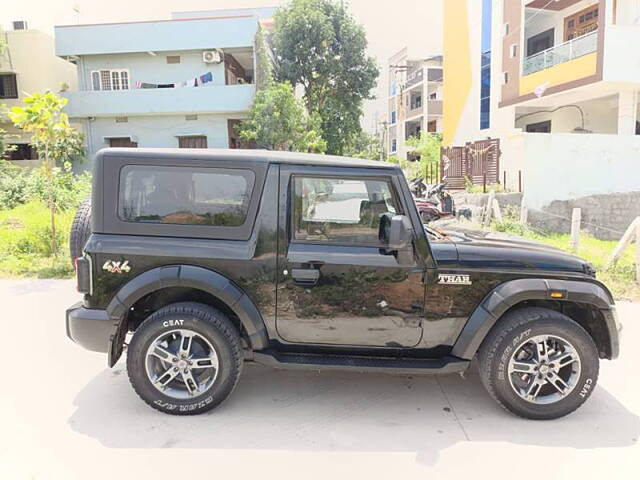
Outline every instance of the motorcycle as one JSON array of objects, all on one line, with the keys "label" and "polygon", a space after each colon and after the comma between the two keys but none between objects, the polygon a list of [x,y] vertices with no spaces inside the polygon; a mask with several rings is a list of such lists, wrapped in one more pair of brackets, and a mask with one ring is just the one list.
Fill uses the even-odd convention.
[{"label": "motorcycle", "polygon": [[410,181],[410,189],[419,212],[422,219],[425,224],[439,219],[456,217],[458,214],[470,219],[471,213],[468,208],[463,208],[457,213],[453,197],[447,192],[445,183],[441,183],[431,186],[427,186],[422,178],[416,178]]}]

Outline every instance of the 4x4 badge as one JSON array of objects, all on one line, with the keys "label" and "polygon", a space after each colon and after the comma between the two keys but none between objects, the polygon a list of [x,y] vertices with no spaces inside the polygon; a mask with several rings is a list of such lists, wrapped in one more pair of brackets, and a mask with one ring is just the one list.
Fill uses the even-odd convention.
[{"label": "4x4 badge", "polygon": [[128,273],[131,269],[128,260],[123,262],[118,262],[107,260],[103,265],[102,269],[111,273],[124,273],[122,272]]},{"label": "4x4 badge", "polygon": [[470,275],[462,274],[463,275],[457,274],[439,274],[438,279],[439,277],[438,283],[440,284],[471,285],[472,283],[470,279]]}]

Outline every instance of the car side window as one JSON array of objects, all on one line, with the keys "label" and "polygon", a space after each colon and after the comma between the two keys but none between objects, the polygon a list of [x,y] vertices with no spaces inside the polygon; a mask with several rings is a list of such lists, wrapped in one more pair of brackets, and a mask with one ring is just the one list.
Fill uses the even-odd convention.
[{"label": "car side window", "polygon": [[203,225],[233,227],[243,225],[246,219],[255,177],[251,170],[212,168],[195,168],[164,166],[144,166],[132,165],[122,168],[120,177],[119,214],[121,219],[128,222],[188,225]]},{"label": "car side window", "polygon": [[386,215],[392,216],[400,213],[390,182],[385,180],[295,176],[293,183],[293,231],[295,240],[316,243],[356,244],[367,245],[380,245],[379,232],[381,218]]}]

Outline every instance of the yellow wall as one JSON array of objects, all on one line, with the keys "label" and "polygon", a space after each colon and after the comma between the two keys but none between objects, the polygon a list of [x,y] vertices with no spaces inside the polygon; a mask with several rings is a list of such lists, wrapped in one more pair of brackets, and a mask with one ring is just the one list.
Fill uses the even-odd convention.
[{"label": "yellow wall", "polygon": [[444,122],[443,135],[443,142],[445,146],[451,145],[457,129],[471,88],[472,80],[469,45],[469,30],[467,4],[467,0],[445,0],[444,5],[444,95],[443,118]]},{"label": "yellow wall", "polygon": [[547,84],[547,88],[554,86],[581,79],[596,74],[597,68],[597,53],[592,53],[581,57],[529,75],[520,78],[520,95],[526,95],[531,93],[538,87]]}]

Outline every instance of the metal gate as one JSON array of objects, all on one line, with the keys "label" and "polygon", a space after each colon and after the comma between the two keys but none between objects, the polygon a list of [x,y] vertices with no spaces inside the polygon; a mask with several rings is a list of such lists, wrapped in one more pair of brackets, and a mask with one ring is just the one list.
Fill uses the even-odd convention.
[{"label": "metal gate", "polygon": [[500,143],[499,139],[488,139],[474,142],[467,142],[464,146],[442,147],[440,167],[442,180],[449,189],[464,189],[467,179],[477,185],[491,185],[499,183],[499,175]]}]

